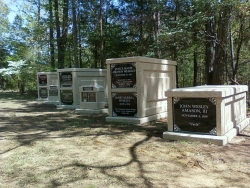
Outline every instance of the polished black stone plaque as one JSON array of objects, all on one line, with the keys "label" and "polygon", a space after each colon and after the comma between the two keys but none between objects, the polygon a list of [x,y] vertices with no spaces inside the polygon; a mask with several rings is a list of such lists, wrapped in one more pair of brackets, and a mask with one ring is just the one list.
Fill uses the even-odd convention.
[{"label": "polished black stone plaque", "polygon": [[83,87],[83,91],[93,91],[93,87]]},{"label": "polished black stone plaque", "polygon": [[94,92],[82,92],[82,102],[96,102],[96,93]]},{"label": "polished black stone plaque", "polygon": [[57,85],[50,85],[50,89],[53,90],[57,90]]},{"label": "polished black stone plaque", "polygon": [[96,93],[94,92],[90,92],[88,93],[89,97],[89,102],[96,102]]},{"label": "polished black stone plaque", "polygon": [[173,98],[173,104],[174,108],[173,112],[174,122],[174,131],[177,132],[190,132],[208,134],[212,134],[216,135],[216,99],[214,98]]},{"label": "polished black stone plaque", "polygon": [[38,76],[39,80],[39,85],[42,86],[46,86],[47,84],[47,75],[40,75]]},{"label": "polished black stone plaque", "polygon": [[41,98],[47,98],[48,96],[47,88],[40,88],[39,93]]},{"label": "polished black stone plaque", "polygon": [[49,90],[49,96],[58,96],[58,92],[57,85],[50,85]]},{"label": "polished black stone plaque", "polygon": [[111,87],[114,88],[132,88],[136,87],[136,64],[131,62],[131,63],[113,64],[111,64]]},{"label": "polished black stone plaque", "polygon": [[66,105],[72,105],[73,103],[73,92],[70,90],[65,90],[61,91],[61,102]]},{"label": "polished black stone plaque", "polygon": [[60,73],[60,79],[61,87],[71,87],[72,85],[72,73],[70,72],[62,72],[64,73]]},{"label": "polished black stone plaque", "polygon": [[137,93],[128,92],[126,93],[120,93],[114,92],[112,93],[112,97],[113,111],[112,116],[116,117],[117,116],[124,116],[137,117]]},{"label": "polished black stone plaque", "polygon": [[49,96],[58,96],[58,90],[54,89],[50,89],[49,92]]},{"label": "polished black stone plaque", "polygon": [[82,102],[88,102],[88,93],[86,92],[82,92]]}]

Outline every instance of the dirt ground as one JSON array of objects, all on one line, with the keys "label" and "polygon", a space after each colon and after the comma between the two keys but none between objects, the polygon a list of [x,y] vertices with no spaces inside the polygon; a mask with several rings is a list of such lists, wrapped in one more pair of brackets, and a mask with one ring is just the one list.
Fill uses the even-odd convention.
[{"label": "dirt ground", "polygon": [[41,102],[37,102],[34,95],[20,95],[14,92],[6,92],[0,91],[0,188],[15,187],[47,187],[109,188],[135,187],[140,188],[197,188],[232,187],[237,188],[250,187],[250,130],[249,126],[225,146],[219,146],[207,143],[168,141],[162,139],[162,132],[167,130],[167,120],[156,121],[140,126],[134,126],[118,123],[106,123],[104,115],[80,115],[71,110],[58,110],[52,105],[47,105]]}]

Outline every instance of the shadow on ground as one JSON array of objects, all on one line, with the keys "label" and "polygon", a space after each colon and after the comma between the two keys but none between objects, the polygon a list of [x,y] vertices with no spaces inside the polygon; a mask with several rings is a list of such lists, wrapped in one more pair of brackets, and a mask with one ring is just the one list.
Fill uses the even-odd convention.
[{"label": "shadow on ground", "polygon": [[[2,151],[0,150],[0,156],[6,154],[11,151],[14,151],[18,148],[24,146],[31,146],[34,142],[43,141],[59,138],[69,138],[77,136],[96,138],[100,136],[125,136],[132,132],[145,135],[139,140],[133,142],[129,148],[127,148],[130,156],[130,160],[120,164],[106,165],[91,163],[93,164],[88,164],[72,160],[72,163],[71,163],[57,167],[52,167],[42,173],[48,174],[57,174],[58,172],[68,168],[77,169],[82,172],[82,176],[74,178],[72,177],[66,180],[62,181],[56,178],[51,178],[49,187],[57,187],[75,182],[85,178],[88,178],[86,172],[96,169],[102,174],[121,182],[124,187],[140,187],[151,188],[155,187],[155,184],[151,182],[148,176],[149,172],[145,170],[145,161],[141,160],[140,156],[136,150],[141,146],[153,139],[156,142],[167,142],[162,139],[162,134],[167,128],[166,120],[162,120],[148,123],[140,126],[131,125],[123,123],[107,123],[104,115],[89,115],[77,114],[72,110],[59,110],[53,105],[49,105],[39,102],[35,102],[33,98],[27,95],[15,97],[15,93],[5,94],[0,93],[0,100],[5,102],[12,101],[16,103],[20,103],[24,106],[21,108],[7,108],[0,109],[0,117],[1,121],[0,128],[0,141],[6,139],[13,139],[19,143],[15,146]],[[230,144],[226,147],[222,147],[214,146],[205,148],[204,153],[211,153],[212,149],[225,154],[228,158],[233,159],[235,158],[235,152],[241,156],[245,155],[247,157],[250,152],[243,148],[249,148],[248,142],[240,145],[234,144]],[[130,181],[129,179],[119,174],[114,174],[113,171],[121,167],[127,167],[132,164],[136,164],[138,170],[136,177],[142,180],[140,185]],[[238,135],[250,140],[250,131],[247,130]],[[162,187],[167,187],[167,184],[162,184]],[[175,142],[168,142],[171,146]],[[2,96],[6,100],[1,100]],[[176,164],[182,168],[181,164]],[[156,185],[160,187],[160,182]],[[236,151],[232,153],[229,152],[234,150]],[[53,133],[58,132],[58,134],[51,134]]]},{"label": "shadow on ground", "polygon": [[[123,166],[127,166],[133,163],[137,163],[140,171],[140,178],[142,178],[144,182],[144,187],[152,187],[150,183],[144,175],[143,164],[139,159],[135,151],[138,146],[151,139],[152,137],[159,138],[158,141],[161,141],[162,133],[166,128],[166,122],[160,121],[153,122],[139,126],[120,123],[108,123],[104,120],[106,116],[100,115],[89,115],[77,114],[72,110],[58,110],[54,105],[50,105],[35,101],[35,97],[28,95],[22,96],[17,93],[12,92],[6,93],[0,93],[0,99],[4,98],[3,102],[8,103],[8,101],[14,101],[14,104],[20,103],[24,106],[21,108],[9,108],[7,107],[0,109],[0,116],[1,120],[0,129],[0,140],[10,137],[20,143],[16,146],[0,152],[0,156],[21,147],[32,145],[33,142],[56,138],[67,138],[82,135],[99,137],[97,136],[108,135],[117,136],[126,134],[132,132],[139,132],[145,134],[146,138],[133,144],[129,150],[131,157],[130,161],[120,165],[102,166],[87,165],[76,162],[69,166],[85,169],[96,168],[100,169],[102,173],[111,176],[108,172],[111,169]],[[120,176],[113,176],[111,177],[118,179],[123,182],[128,186],[134,186]],[[51,180],[51,187],[56,187],[60,185],[57,180]],[[101,129],[98,131],[85,133],[86,128]],[[51,137],[50,132],[59,131],[61,132],[56,136]],[[60,169],[50,169],[47,173],[58,171]],[[67,168],[67,166],[63,166],[62,168]],[[69,183],[68,181],[63,183]]]}]

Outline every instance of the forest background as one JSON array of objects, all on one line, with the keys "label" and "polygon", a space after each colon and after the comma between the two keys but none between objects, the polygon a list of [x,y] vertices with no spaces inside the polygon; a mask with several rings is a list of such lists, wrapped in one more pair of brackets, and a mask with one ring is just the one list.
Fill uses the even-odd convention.
[{"label": "forest background", "polygon": [[28,0],[22,1],[12,0],[12,5],[16,5],[17,10],[15,18],[11,21],[7,18],[11,11],[9,5],[0,0],[0,78],[1,87],[5,82],[8,89],[18,89],[22,92],[36,89],[36,73],[44,71],[55,71],[59,68],[106,68],[105,59],[112,58],[139,56],[143,56],[177,61],[177,87],[183,87],[207,84],[245,84],[249,85],[250,53],[250,2],[246,0],[119,0]]}]

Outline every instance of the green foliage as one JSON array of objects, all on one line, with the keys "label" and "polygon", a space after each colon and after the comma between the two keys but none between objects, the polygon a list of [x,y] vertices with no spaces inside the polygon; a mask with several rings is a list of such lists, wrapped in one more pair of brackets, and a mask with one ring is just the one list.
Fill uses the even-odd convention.
[{"label": "green foliage", "polygon": [[[208,44],[214,41],[216,61],[221,59],[223,82],[229,84],[231,79],[241,83],[248,83],[249,57],[249,43],[250,39],[249,26],[249,11],[250,3],[246,1],[234,0],[221,1],[213,0],[208,1],[200,0],[178,0],[174,1],[170,0],[139,0],[134,1],[128,0],[107,1],[95,0],[88,1],[80,0],[68,1],[68,11],[64,12],[66,7],[62,0],[58,0],[58,12],[55,11],[55,1],[39,0],[29,0],[17,5],[21,8],[11,25],[5,17],[9,12],[8,7],[0,1],[1,6],[0,32],[9,37],[0,37],[1,44],[0,49],[0,68],[7,68],[7,60],[14,61],[25,60],[31,69],[22,68],[31,75],[37,71],[48,71],[55,70],[59,67],[75,67],[75,54],[79,60],[81,67],[103,67],[103,59],[133,56],[145,56],[172,60],[176,60],[178,64],[178,78],[180,87],[192,86],[195,78],[198,85],[207,84],[208,74]],[[77,39],[77,48],[75,45],[73,27],[73,19],[76,15]],[[206,25],[214,20],[215,33],[210,34]],[[227,28],[223,35],[226,39],[221,38],[219,34],[225,27]],[[228,14],[223,19],[223,10],[228,10]],[[72,8],[72,2],[76,3],[76,12]],[[224,51],[220,54],[218,50],[223,46]],[[52,66],[53,57],[55,61],[55,66]],[[214,69],[218,61],[213,62]],[[225,25],[219,24],[219,20]],[[57,12],[59,21],[56,19]],[[7,29],[11,26],[11,30]]]},{"label": "green foliage", "polygon": [[7,16],[9,13],[9,9],[7,5],[1,0],[0,1],[0,24],[1,22],[0,27],[0,31],[1,35],[0,36],[0,40],[3,40],[4,39],[4,35],[2,35],[8,32],[9,24],[9,22]]},{"label": "green foliage", "polygon": [[8,61],[8,66],[9,67],[0,69],[0,75],[2,75],[5,79],[7,82],[7,87],[11,89],[19,89],[20,93],[24,93],[26,89],[27,91],[36,89],[36,69],[33,68],[35,67],[22,60],[19,61]]}]

